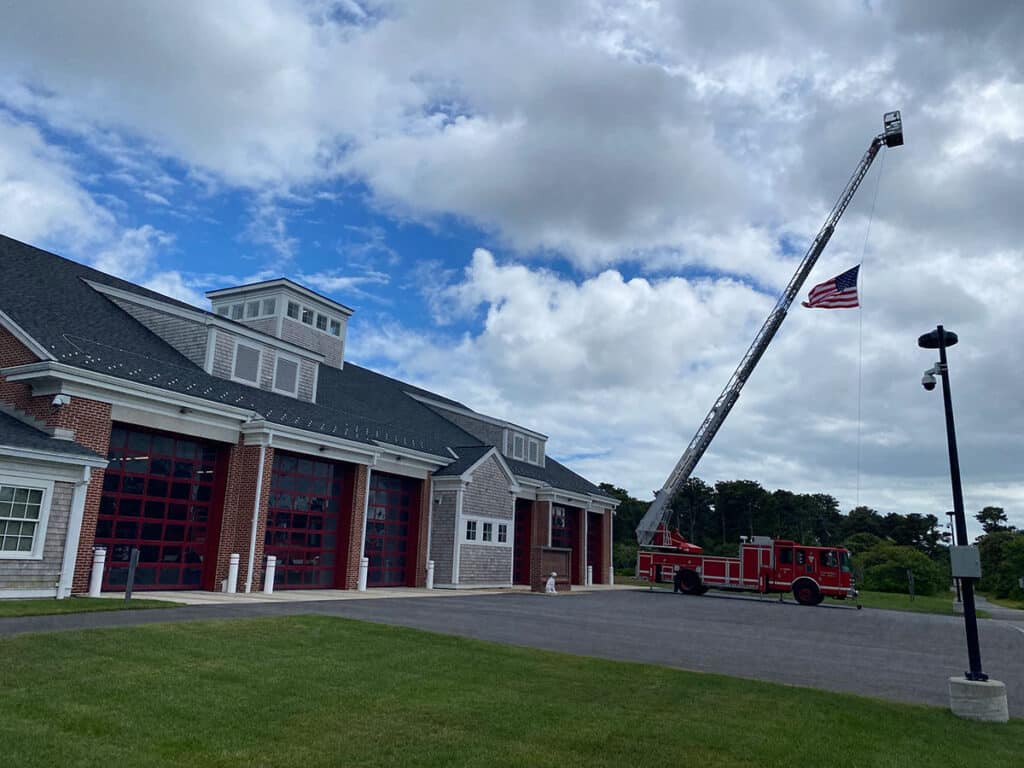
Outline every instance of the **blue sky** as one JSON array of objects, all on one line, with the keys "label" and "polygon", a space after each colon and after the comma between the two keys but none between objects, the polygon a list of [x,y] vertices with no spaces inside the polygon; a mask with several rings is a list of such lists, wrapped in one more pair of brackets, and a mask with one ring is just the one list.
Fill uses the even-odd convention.
[{"label": "blue sky", "polygon": [[550,452],[596,482],[609,481],[645,498],[659,487],[744,352],[888,110],[903,110],[908,145],[884,154],[854,201],[806,287],[861,262],[861,311],[793,311],[696,474],[709,481],[743,478],[798,491],[833,493],[846,510],[860,502],[884,511],[944,513],[950,505],[939,404],[917,384],[931,361],[913,342],[940,321],[961,333],[956,384],[968,508],[1001,505],[1024,526],[1024,486],[1019,475],[1024,401],[1011,373],[1024,367],[1024,353],[1009,335],[1022,321],[1020,186],[1024,161],[1023,13],[1015,3],[771,3],[527,2],[510,4],[260,0],[137,4],[52,2],[5,5],[0,32],[0,231],[197,304],[206,290],[285,274],[355,309],[348,336],[349,358],[550,435]]}]

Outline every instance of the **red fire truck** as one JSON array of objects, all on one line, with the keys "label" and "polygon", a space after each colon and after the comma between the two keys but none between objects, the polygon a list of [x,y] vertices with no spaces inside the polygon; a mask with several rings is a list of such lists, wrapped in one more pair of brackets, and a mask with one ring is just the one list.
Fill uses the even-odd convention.
[{"label": "red fire truck", "polygon": [[704,555],[702,548],[687,541],[677,532],[662,524],[658,528],[653,542],[638,553],[637,576],[651,582],[674,583],[674,591],[690,595],[701,595],[711,588],[763,593],[783,593],[791,591],[798,602],[804,605],[817,605],[827,596],[840,599],[856,598],[849,551],[843,548],[808,546],[791,541],[759,536],[741,538],[738,558]]}]

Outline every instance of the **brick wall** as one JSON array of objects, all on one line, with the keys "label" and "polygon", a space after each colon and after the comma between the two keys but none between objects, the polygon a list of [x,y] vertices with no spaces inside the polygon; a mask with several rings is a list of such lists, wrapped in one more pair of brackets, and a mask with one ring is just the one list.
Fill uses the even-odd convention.
[{"label": "brick wall", "polygon": [[[42,560],[16,560],[0,559],[0,589],[54,589],[58,582],[62,568],[62,561],[73,492],[75,484],[66,482],[55,482],[51,498],[43,551]],[[4,468],[0,464],[0,472]]]},{"label": "brick wall", "polygon": [[[218,546],[214,588],[219,589],[222,581],[228,577],[230,562],[230,555],[236,553],[240,555],[237,590],[244,592],[249,560],[249,551],[252,532],[252,521],[256,492],[261,446],[245,446],[241,436],[239,442],[230,448]],[[264,462],[260,501],[260,508],[257,524],[252,591],[262,590],[266,515],[271,483],[274,449],[267,446]]]},{"label": "brick wall", "polygon": [[426,568],[428,557],[427,546],[430,523],[429,513],[430,503],[430,484],[428,480],[419,481],[419,509],[417,533],[416,537],[415,570],[414,586],[419,587],[426,587]]},{"label": "brick wall", "polygon": [[[362,549],[363,523],[365,512],[368,475],[370,468],[365,465],[357,465],[355,476],[352,509],[347,511],[351,514],[350,534],[348,538],[348,552],[345,560],[347,564],[344,585],[344,589],[358,589],[359,566]],[[340,513],[345,514],[346,510],[342,509]]]},{"label": "brick wall", "polygon": [[551,501],[534,501],[531,519],[531,540],[530,571],[530,581],[534,589],[543,589],[543,583],[546,578],[547,574],[542,572],[543,567],[541,549],[548,546],[550,534]]}]

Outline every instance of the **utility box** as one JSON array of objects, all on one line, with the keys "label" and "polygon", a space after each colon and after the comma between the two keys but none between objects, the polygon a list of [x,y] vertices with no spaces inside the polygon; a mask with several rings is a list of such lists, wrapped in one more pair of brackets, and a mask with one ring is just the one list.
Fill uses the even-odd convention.
[{"label": "utility box", "polygon": [[966,578],[981,579],[980,552],[976,546],[955,546],[950,548],[951,566],[952,576],[956,578]]}]

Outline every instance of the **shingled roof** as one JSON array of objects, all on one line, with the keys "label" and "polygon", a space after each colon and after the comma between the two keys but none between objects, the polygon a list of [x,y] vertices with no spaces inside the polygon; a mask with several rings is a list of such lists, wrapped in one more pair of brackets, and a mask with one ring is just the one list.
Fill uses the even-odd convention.
[{"label": "shingled roof", "polygon": [[[409,392],[468,410],[472,410],[457,401],[383,375],[347,361],[342,370],[321,364],[315,404],[210,375],[89,285],[87,280],[188,310],[206,311],[0,234],[0,259],[4,278],[0,283],[0,309],[62,364],[252,411],[270,422],[368,444],[389,444],[408,448],[451,460],[450,446],[478,446],[482,452],[491,448],[411,396]],[[601,494],[600,489],[548,456],[545,468],[510,460],[514,473],[566,490]]]},{"label": "shingled roof", "polygon": [[59,454],[70,457],[78,457],[86,460],[104,458],[73,441],[60,439],[27,424],[0,409],[0,447],[41,451],[53,454]]}]

